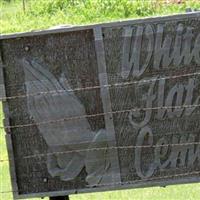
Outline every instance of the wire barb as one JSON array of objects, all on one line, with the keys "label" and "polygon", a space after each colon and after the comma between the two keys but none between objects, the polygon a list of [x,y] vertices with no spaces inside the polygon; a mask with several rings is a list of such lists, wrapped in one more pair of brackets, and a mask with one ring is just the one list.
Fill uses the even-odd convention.
[{"label": "wire barb", "polygon": [[164,106],[160,107],[142,108],[135,108],[124,110],[113,111],[100,113],[94,114],[89,114],[78,116],[63,118],[55,120],[45,121],[37,123],[23,124],[16,125],[10,126],[0,126],[0,129],[6,129],[21,128],[26,127],[37,126],[45,124],[57,123],[66,121],[71,120],[78,120],[84,118],[90,118],[107,115],[108,114],[116,114],[130,112],[145,111],[150,110],[167,109],[174,109],[191,108],[200,107],[200,104],[189,105],[175,106]]},{"label": "wire barb", "polygon": [[4,101],[9,100],[20,98],[32,97],[40,95],[54,94],[58,94],[68,92],[74,92],[86,90],[98,89],[102,88],[111,87],[119,87],[128,86],[133,84],[137,84],[148,83],[161,80],[175,79],[177,78],[188,77],[193,76],[200,75],[200,72],[195,72],[197,73],[181,74],[183,75],[170,76],[158,78],[154,78],[146,80],[135,81],[131,81],[127,82],[117,83],[105,85],[99,85],[88,87],[77,88],[73,89],[65,90],[54,90],[42,92],[38,92],[30,94],[19,95],[6,97],[4,98],[0,98],[0,101]]}]

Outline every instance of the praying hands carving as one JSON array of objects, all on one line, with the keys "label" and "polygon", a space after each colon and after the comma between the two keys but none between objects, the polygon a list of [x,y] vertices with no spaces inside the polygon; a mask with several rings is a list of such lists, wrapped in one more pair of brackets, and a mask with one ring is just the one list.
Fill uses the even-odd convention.
[{"label": "praying hands carving", "polygon": [[85,167],[87,173],[86,182],[90,185],[95,185],[107,183],[111,177],[107,175],[110,173],[110,159],[107,152],[108,142],[106,136],[106,129],[101,129],[96,132],[92,131],[89,123],[86,117],[86,112],[84,107],[74,93],[64,75],[60,76],[59,80],[47,69],[49,68],[35,59],[29,60],[23,58],[22,63],[24,69],[28,109],[30,115],[37,124],[40,132],[48,146],[47,163],[48,172],[53,177],[58,177],[63,181],[69,181],[75,179]]}]

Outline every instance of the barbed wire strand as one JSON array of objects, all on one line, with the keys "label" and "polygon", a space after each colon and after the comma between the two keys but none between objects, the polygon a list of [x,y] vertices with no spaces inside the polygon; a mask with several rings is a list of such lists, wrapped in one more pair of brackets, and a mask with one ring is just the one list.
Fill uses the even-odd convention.
[{"label": "barbed wire strand", "polygon": [[[152,145],[139,145],[135,146],[135,145],[122,146],[104,147],[92,148],[76,150],[64,151],[55,152],[39,154],[35,154],[27,156],[25,156],[19,159],[28,159],[38,157],[48,156],[55,155],[66,154],[73,153],[77,153],[93,151],[97,151],[112,150],[121,150],[128,149],[145,148],[159,148],[172,146],[171,147],[177,146],[181,147],[180,146],[200,145],[200,142],[184,142],[186,143],[172,144]],[[3,160],[2,161],[3,163]]]},{"label": "barbed wire strand", "polygon": [[[200,72],[191,73],[189,73],[194,70],[196,71],[196,68],[195,68],[192,70],[192,68],[189,69],[181,70],[181,75],[176,75],[167,76],[167,79],[171,79],[176,78],[193,75],[199,75]],[[122,74],[118,73],[114,76],[111,74],[107,73],[109,80],[113,80],[112,81],[120,79],[121,75]],[[11,84],[6,83],[6,88],[13,87],[24,87],[26,82],[24,82],[20,84]],[[174,69],[172,70],[162,70],[162,73],[167,72],[180,73],[180,69],[178,70]],[[154,73],[147,72],[146,75],[149,76],[156,76],[156,73],[161,72],[156,70],[155,69]],[[85,77],[81,79],[85,83],[90,83],[93,81],[89,78],[85,78]],[[128,81],[124,82],[122,83],[137,83],[141,81]],[[74,78],[67,78],[68,83],[69,82],[72,82],[76,79]],[[166,78],[164,77],[159,77],[164,79]],[[97,79],[94,81],[98,81],[98,79]],[[84,86],[83,90],[85,88]],[[185,73],[187,74],[182,74]],[[27,82],[29,82],[28,80]]]},{"label": "barbed wire strand", "polygon": [[[186,133],[181,133],[178,131],[174,132],[170,132],[163,134],[153,134],[153,136],[168,136],[181,135],[188,134]],[[88,141],[83,142],[79,142],[78,145],[87,144],[87,143],[91,143],[92,142],[88,140]],[[11,161],[11,159],[0,159],[0,162],[6,162]],[[190,134],[195,134],[197,133],[192,133],[190,130]],[[14,160],[19,160],[17,158]],[[65,153],[65,152],[66,151],[62,152]],[[19,158],[22,159],[24,158]],[[125,145],[124,147],[126,147]],[[68,152],[67,150],[66,152]]]},{"label": "barbed wire strand", "polygon": [[189,105],[175,106],[163,106],[159,107],[143,108],[135,108],[124,110],[113,111],[100,113],[93,114],[89,114],[77,116],[70,117],[58,119],[56,120],[52,120],[35,123],[26,124],[22,124],[10,126],[0,126],[0,129],[6,129],[21,128],[26,127],[37,126],[45,124],[57,123],[72,120],[78,120],[84,118],[90,118],[94,117],[103,116],[109,114],[114,114],[130,112],[145,111],[151,110],[166,109],[174,109],[191,108],[200,107],[200,104]]},{"label": "barbed wire strand", "polygon": [[[174,69],[168,70],[162,69],[162,73],[166,72],[175,73],[182,73],[179,75],[175,75],[167,76],[167,79],[173,78],[177,78],[186,76],[199,75],[200,72],[193,72],[192,74],[192,71],[197,71],[196,67],[193,67],[189,68],[188,70],[188,68],[180,70],[181,69]],[[121,73],[117,73],[114,77],[113,74],[111,74],[107,73],[109,80],[113,80],[112,81],[116,80],[121,79]],[[19,87],[24,86],[26,82],[19,84],[14,83],[16,84],[6,83],[6,87]],[[146,75],[149,76],[156,76],[156,73],[159,73],[160,75],[160,70],[154,70],[154,72],[147,72]],[[82,80],[86,83],[91,83],[91,78],[84,77],[84,78],[80,79]],[[67,77],[67,81],[69,82],[73,82],[75,79],[76,78],[71,78]],[[126,83],[136,83],[141,81],[129,81]],[[159,78],[164,78],[165,80],[165,77],[161,77]],[[96,79],[97,82],[99,80],[97,79]],[[187,74],[182,74],[185,73]],[[89,75],[88,77],[90,77]],[[98,78],[98,76],[96,77]],[[124,80],[123,78],[122,80]]]},{"label": "barbed wire strand", "polygon": [[148,79],[148,80],[133,81],[118,83],[111,84],[105,85],[100,85],[88,87],[77,88],[73,89],[65,90],[53,90],[42,92],[38,92],[30,94],[18,95],[14,96],[4,97],[0,98],[0,101],[4,101],[9,100],[20,98],[32,97],[40,95],[53,94],[58,94],[68,92],[74,92],[86,90],[98,89],[106,87],[119,87],[128,86],[134,84],[139,84],[152,82],[162,80],[174,79],[179,78],[193,76],[200,75],[200,72],[196,73],[192,73],[183,75],[171,76],[159,78]]}]

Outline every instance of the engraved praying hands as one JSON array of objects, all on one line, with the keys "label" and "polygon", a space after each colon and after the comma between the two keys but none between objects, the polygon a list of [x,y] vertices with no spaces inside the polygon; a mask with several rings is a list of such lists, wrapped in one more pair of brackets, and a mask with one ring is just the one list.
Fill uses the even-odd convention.
[{"label": "engraved praying hands", "polygon": [[[48,151],[53,154],[47,156],[47,166],[49,174],[53,177],[58,177],[63,181],[67,181],[75,179],[85,167],[87,173],[86,182],[92,185],[103,184],[108,182],[110,177],[108,176],[110,163],[106,148],[107,146],[106,130],[102,129],[97,132],[93,132],[87,119],[85,118],[79,118],[81,119],[68,120],[57,123],[43,124],[38,125],[38,128],[48,146]],[[29,113],[30,115],[36,123],[43,121],[55,121],[63,118],[87,115],[84,107],[76,96],[72,91],[68,92],[71,89],[67,80],[62,73],[62,75],[58,81],[53,74],[48,71],[45,65],[34,59],[30,60],[25,59],[21,61],[24,68],[26,89],[26,91],[28,96],[27,101]],[[93,148],[98,148],[96,147],[105,148],[100,151],[80,151],[78,150]],[[37,93],[45,92],[39,95],[31,96],[28,94]],[[60,90],[66,90],[66,92],[59,93]],[[58,91],[57,93],[50,93],[50,91]],[[55,154],[59,152],[67,152],[60,154]]]}]

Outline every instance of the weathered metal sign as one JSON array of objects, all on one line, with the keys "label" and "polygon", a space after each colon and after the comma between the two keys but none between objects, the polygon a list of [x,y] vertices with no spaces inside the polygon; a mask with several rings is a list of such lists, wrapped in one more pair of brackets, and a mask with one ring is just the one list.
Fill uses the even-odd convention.
[{"label": "weathered metal sign", "polygon": [[[116,189],[195,182],[200,182],[200,33],[200,12],[196,13],[150,19],[128,21],[79,27],[75,27],[5,36],[0,37],[2,59],[1,68],[4,73],[4,80],[1,85],[2,97],[4,101],[5,121],[14,194],[17,198],[41,196],[51,196]],[[5,86],[6,95],[2,95]]]}]

